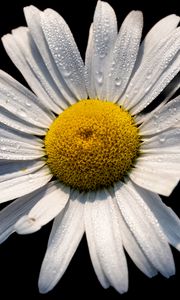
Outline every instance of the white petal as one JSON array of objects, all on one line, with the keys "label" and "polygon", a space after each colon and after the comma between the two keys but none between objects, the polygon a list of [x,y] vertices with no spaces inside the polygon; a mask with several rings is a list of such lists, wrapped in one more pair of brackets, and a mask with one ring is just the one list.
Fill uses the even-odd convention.
[{"label": "white petal", "polygon": [[45,154],[43,150],[26,148],[26,144],[20,142],[16,142],[3,138],[3,141],[0,147],[0,159],[11,160],[32,160],[34,159],[43,157]]},{"label": "white petal", "polygon": [[29,234],[37,231],[40,230],[41,226],[38,222],[34,221],[34,219],[29,218],[29,216],[27,215],[25,215],[21,217],[16,223],[14,227],[14,230],[19,234]]},{"label": "white petal", "polygon": [[85,87],[84,74],[84,65],[79,52],[75,43],[74,39],[68,26],[60,15],[51,9],[46,9],[41,16],[41,22],[43,31],[51,52],[56,64],[59,71],[63,77],[66,83],[77,98],[78,99],[86,99],[87,95]]},{"label": "white petal", "polygon": [[172,99],[176,92],[179,90],[180,86],[180,82],[177,80],[180,78],[176,77],[176,80],[173,80],[172,84],[171,82],[172,88],[168,88],[168,86],[165,91],[164,90],[166,96],[162,102],[156,107],[149,112],[147,113],[140,113],[134,117],[136,124],[140,124],[148,122],[152,117],[152,116],[160,110],[161,110],[164,105],[171,99]]},{"label": "white petal", "polygon": [[157,175],[156,172],[157,168],[154,168],[153,172],[149,167],[150,171],[146,168],[142,167],[142,168],[138,166],[139,167],[129,174],[129,176],[132,180],[134,182],[138,185],[148,190],[165,196],[169,196],[178,183],[179,181],[179,175],[175,175],[173,176],[166,171],[164,170],[160,172],[160,170]]},{"label": "white petal", "polygon": [[111,6],[107,3],[102,1],[98,1],[97,4],[94,16],[93,25],[92,45],[93,49],[90,54],[92,55],[92,63],[86,66],[86,70],[89,75],[89,87],[94,85],[96,90],[96,96],[100,99],[107,99],[107,73],[110,56],[112,50],[117,36],[117,22],[116,17],[114,11]]},{"label": "white petal", "polygon": [[142,272],[146,274],[146,276],[151,277],[155,276],[157,273],[156,269],[153,266],[148,259],[139,245],[133,234],[131,232],[121,214],[121,212],[120,212],[118,217],[118,221],[120,225],[123,244],[123,245],[129,255],[136,265]]},{"label": "white petal", "polygon": [[88,245],[90,255],[93,266],[96,274],[101,284],[104,288],[108,288],[110,285],[110,284],[107,278],[104,273],[103,269],[101,265],[99,257],[97,252],[97,248],[95,244],[94,233],[92,219],[91,212],[92,214],[92,207],[93,203],[92,203],[95,199],[96,194],[92,192],[90,193],[89,193],[87,197],[88,201],[86,201],[85,206],[85,214],[84,218],[85,222],[85,229]]},{"label": "white petal", "polygon": [[141,46],[141,50],[140,48],[141,53],[141,55],[143,51],[143,55],[147,54],[151,49],[159,43],[159,41],[167,37],[168,33],[169,34],[177,27],[180,20],[180,17],[176,15],[172,14],[172,15],[167,16],[156,23],[148,33],[145,38]]},{"label": "white petal", "polygon": [[20,219],[18,221],[15,225],[15,229],[17,233],[22,234],[26,234],[34,232],[38,230],[43,226],[56,217],[62,210],[65,206],[69,198],[70,194],[70,188],[66,187],[61,184],[57,182],[50,188],[49,187],[48,194],[43,196],[41,200],[36,204],[33,207],[28,214],[29,215],[24,216]]},{"label": "white petal", "polygon": [[61,107],[62,108],[58,111],[61,112],[63,108],[64,109],[65,109],[69,106],[68,102],[64,99],[59,89],[52,79],[43,60],[38,50],[34,40],[32,38],[28,28],[24,27],[24,28],[21,27],[16,29],[12,31],[12,33],[18,46],[21,50],[24,55],[25,56],[28,63],[31,67],[44,88],[44,89],[49,96],[56,104],[56,105]]},{"label": "white petal", "polygon": [[171,33],[173,32],[173,31],[178,25],[180,18],[179,16],[173,14],[168,16],[167,16],[156,23],[152,28],[147,34],[145,37],[144,41],[141,44],[136,63],[134,70],[134,74],[137,70],[142,60],[147,57],[147,54],[161,41],[165,38]]},{"label": "white petal", "polygon": [[169,128],[174,127],[177,125],[180,120],[180,96],[178,96],[172,100],[165,105],[161,107],[158,111],[153,114],[152,117],[145,122],[140,126],[140,131],[142,135],[149,135],[156,134]]},{"label": "white petal", "polygon": [[69,201],[63,212],[58,215],[55,220],[49,240],[47,251],[41,268],[39,280],[39,289],[41,293],[45,293],[51,290],[57,283],[60,279],[64,273],[83,235],[84,231],[84,223],[83,219],[84,207],[84,203],[82,203],[83,198],[70,200]]},{"label": "white petal", "polygon": [[[23,49],[18,44],[15,38],[12,34],[8,34],[4,36],[3,35],[2,41],[6,51],[8,55],[19,70],[22,74],[27,82],[31,88],[40,99],[44,106],[53,111],[56,113],[62,112],[59,106],[55,103],[51,97],[50,92],[49,94],[46,87],[46,91],[44,85],[42,78],[40,80],[40,73],[36,73],[37,70],[33,70],[29,64],[23,52]],[[28,44],[24,46],[27,47],[31,47]],[[23,28],[19,29],[23,31]],[[45,77],[46,73],[44,73]]]},{"label": "white petal", "polygon": [[14,161],[16,162],[8,161],[0,161],[0,182],[1,182],[15,178],[17,178],[25,175],[30,174],[36,171],[41,168],[45,165],[45,161],[37,160],[33,160],[35,161]]},{"label": "white petal", "polygon": [[144,139],[144,141],[141,145],[141,151],[144,153],[180,153],[180,128],[174,128],[172,129],[171,129],[156,135],[150,138]]},{"label": "white petal", "polygon": [[170,154],[162,153],[163,154],[154,153],[150,154],[146,153],[146,154],[140,156],[136,161],[135,168],[129,173],[129,177],[137,184],[151,191],[167,196],[169,196],[172,191],[178,183],[180,175],[180,154],[168,153]]},{"label": "white petal", "polygon": [[94,37],[93,22],[90,27],[88,41],[85,58],[85,81],[88,94],[91,99],[96,99],[97,95],[96,94],[95,82],[94,77],[94,68],[93,64],[94,60],[93,61],[94,49]]},{"label": "white petal", "polygon": [[143,199],[134,186],[129,180],[126,184],[122,183],[116,185],[115,189],[115,193],[118,205],[123,216],[129,228],[147,257],[153,266],[162,274],[167,277],[173,275],[175,271],[173,257],[165,236],[162,231],[157,220],[144,202]]},{"label": "white petal", "polygon": [[14,229],[14,225],[18,220],[20,218],[24,215],[28,213],[31,209],[44,195],[48,193],[49,189],[53,183],[50,183],[33,192],[25,196],[21,197],[14,201],[9,205],[4,208],[0,213],[0,225],[1,223],[0,230],[0,243],[1,243],[8,238],[10,234],[11,234],[15,231]]},{"label": "white petal", "polygon": [[51,175],[48,167],[45,166],[40,169],[30,174],[25,175],[20,177],[10,179],[3,182],[0,182],[0,191],[1,189],[0,198],[0,203],[4,202],[20,197],[29,193],[43,186],[48,182],[49,182],[52,177],[52,175]]},{"label": "white petal", "polygon": [[97,192],[95,201],[91,201],[91,212],[92,226],[94,242],[99,260],[105,275],[110,283],[115,289],[121,293],[127,292],[128,287],[128,274],[126,260],[123,250],[122,243],[120,228],[117,219],[117,214],[116,210],[113,205],[113,201],[110,195],[109,195],[104,191]]},{"label": "white petal", "polygon": [[[27,148],[29,144],[29,148],[34,149],[41,149],[44,145],[43,141],[42,140],[38,138],[33,135],[25,134],[27,133],[20,132],[9,127],[3,124],[0,124],[0,138],[3,138],[11,140],[15,142],[16,141],[21,142],[28,145],[26,145]],[[3,143],[2,139],[1,142]]]},{"label": "white petal", "polygon": [[1,106],[0,113],[0,122],[12,128],[24,133],[24,132],[30,134],[38,135],[42,136],[45,135],[46,131],[45,129],[34,126],[26,121],[23,120],[18,117],[2,107]]},{"label": "white petal", "polygon": [[138,192],[143,198],[146,203],[154,214],[162,228],[163,231],[167,237],[170,244],[171,244],[175,247],[180,251],[180,220],[176,214],[174,213],[172,209],[164,204],[161,199],[157,194],[147,191],[137,186],[136,187],[136,188]]},{"label": "white petal", "polygon": [[26,88],[19,83],[3,71],[0,71],[0,95],[1,101],[0,105],[23,120],[27,121],[32,124],[41,128],[48,128],[53,121],[54,117],[50,112],[46,110],[40,102],[38,98],[34,95]]},{"label": "white petal", "polygon": [[114,102],[118,100],[126,87],[132,72],[135,63],[141,37],[142,30],[143,24],[143,16],[141,12],[137,11],[131,11],[123,22],[112,53],[111,62],[109,66],[108,83],[108,99],[110,99]]},{"label": "white petal", "polygon": [[133,114],[137,114],[153,101],[168,84],[176,75],[180,69],[180,57],[178,52],[180,44],[180,30],[176,29],[165,38],[161,41],[148,52],[142,59],[139,67],[135,73],[125,93],[128,98],[127,109],[130,109]]},{"label": "white petal", "polygon": [[[148,93],[145,92],[145,94],[143,98],[140,103],[139,103],[131,109],[131,113],[134,114],[136,114],[140,112],[150,104],[164,89],[179,72],[180,70],[180,53],[177,55],[176,55],[172,62],[168,62],[169,65],[167,67],[164,63],[164,67],[163,74],[158,76],[160,77],[154,82],[156,83],[152,86],[151,90],[149,89],[151,84],[146,88],[146,92],[148,89]],[[170,52],[169,56],[170,58],[173,56]],[[167,58],[166,60],[167,62],[169,58]],[[180,48],[180,44],[179,42],[179,46]]]},{"label": "white petal", "polygon": [[165,106],[167,102],[169,102],[170,98],[171,100],[175,94],[179,89],[180,88],[180,84],[178,76],[176,76],[171,83],[171,89],[168,85],[166,88],[163,93],[166,95],[166,96],[162,102],[161,100],[161,103],[149,112],[144,113],[142,112],[137,115],[134,116],[135,123],[139,125],[143,123],[147,123],[152,117],[155,114],[160,110],[161,110],[163,106]]},{"label": "white petal", "polygon": [[40,141],[36,138],[23,133],[22,134],[5,126],[0,126],[0,159],[9,160],[30,160],[42,157],[45,155],[45,152]]},{"label": "white petal", "polygon": [[35,7],[34,6],[24,7],[24,11],[29,30],[38,49],[42,59],[47,68],[46,73],[50,73],[49,80],[50,81],[52,86],[55,86],[55,90],[59,90],[60,95],[61,95],[58,100],[56,96],[56,102],[60,104],[62,101],[67,102],[72,104],[76,102],[76,100],[69,88],[64,81],[56,65],[55,61],[52,56],[51,52],[46,41],[42,28],[41,23],[41,16],[43,13]]}]

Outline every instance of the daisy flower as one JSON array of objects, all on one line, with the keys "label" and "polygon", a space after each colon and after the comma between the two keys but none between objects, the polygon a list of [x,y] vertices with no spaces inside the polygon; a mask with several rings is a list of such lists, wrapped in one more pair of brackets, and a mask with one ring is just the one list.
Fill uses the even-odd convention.
[{"label": "daisy flower", "polygon": [[9,56],[20,71],[34,93],[30,91],[4,72],[0,70],[0,203],[17,199],[0,212],[0,243],[14,232],[21,234],[33,233],[55,218],[39,277],[39,289],[41,293],[46,293],[54,287],[63,275],[84,233],[86,234],[90,255],[96,275],[104,288],[112,286],[121,293],[126,292],[128,288],[128,271],[125,250],[139,269],[150,278],[159,272],[167,278],[175,273],[174,261],[169,244],[180,250],[180,221],[173,211],[162,202],[158,194],[169,196],[179,180],[180,170],[180,96],[168,101],[178,88],[177,84],[163,102],[148,113],[144,111],[157,97],[178,73],[180,69],[180,31],[178,27],[179,17],[175,15],[170,15],[159,21],[141,42],[143,19],[142,13],[138,11],[131,11],[122,24],[118,33],[116,16],[110,5],[106,2],[98,1],[90,31],[85,60],[84,64],[69,28],[62,17],[55,11],[47,9],[43,12],[32,6],[24,8],[27,26],[15,29],[1,39]]}]

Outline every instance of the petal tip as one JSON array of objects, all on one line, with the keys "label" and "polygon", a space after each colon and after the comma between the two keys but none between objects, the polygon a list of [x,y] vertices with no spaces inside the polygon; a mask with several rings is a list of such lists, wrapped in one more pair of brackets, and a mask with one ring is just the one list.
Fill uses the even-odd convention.
[{"label": "petal tip", "polygon": [[41,294],[45,294],[49,292],[49,289],[43,284],[39,281],[38,284],[39,293]]}]

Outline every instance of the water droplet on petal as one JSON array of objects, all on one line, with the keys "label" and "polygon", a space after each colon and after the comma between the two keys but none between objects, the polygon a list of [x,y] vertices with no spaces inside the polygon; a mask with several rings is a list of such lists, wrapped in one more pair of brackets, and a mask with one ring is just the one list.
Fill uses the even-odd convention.
[{"label": "water droplet on petal", "polygon": [[29,174],[28,177],[28,182],[31,183],[32,183],[34,179],[32,174]]},{"label": "water droplet on petal", "polygon": [[118,87],[121,85],[122,81],[118,76],[116,79],[115,77],[115,85]]},{"label": "water droplet on petal", "polygon": [[133,83],[131,81],[129,84],[129,87],[133,87]]},{"label": "water droplet on petal", "polygon": [[106,53],[105,52],[101,52],[99,55],[99,56],[102,60],[106,55]]},{"label": "water droplet on petal", "polygon": [[147,73],[146,78],[148,81],[150,79],[152,75],[152,71],[150,69]]},{"label": "water droplet on petal", "polygon": [[26,101],[25,103],[27,107],[31,107],[31,102],[27,100]]},{"label": "water droplet on petal", "polygon": [[161,139],[160,137],[160,142],[163,143],[165,142],[165,138],[163,136]]},{"label": "water droplet on petal", "polygon": [[2,151],[5,151],[6,150],[6,146],[2,145],[1,148]]},{"label": "water droplet on petal", "polygon": [[63,74],[65,77],[69,77],[71,74],[72,73],[71,70],[64,68],[63,73]]},{"label": "water droplet on petal", "polygon": [[96,74],[96,78],[98,83],[101,84],[103,83],[103,73],[101,71],[97,71]]},{"label": "water droplet on petal", "polygon": [[27,113],[23,110],[25,109],[20,108],[22,109],[20,109],[17,111],[21,117],[26,118],[27,117]]},{"label": "water droplet on petal", "polygon": [[115,60],[114,62],[113,60],[111,65],[113,69],[114,68],[116,64]]},{"label": "water droplet on petal", "polygon": [[146,93],[150,90],[151,86],[150,84],[145,90],[144,92]]},{"label": "water droplet on petal", "polygon": [[134,96],[135,95],[138,93],[138,89],[136,87],[133,92]]}]

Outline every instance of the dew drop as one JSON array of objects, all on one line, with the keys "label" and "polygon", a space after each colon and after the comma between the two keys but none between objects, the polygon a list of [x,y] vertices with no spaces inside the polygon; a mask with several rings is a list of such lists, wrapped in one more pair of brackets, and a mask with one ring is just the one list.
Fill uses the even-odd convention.
[{"label": "dew drop", "polygon": [[163,136],[161,139],[160,137],[160,142],[163,143],[165,142],[165,138]]},{"label": "dew drop", "polygon": [[105,51],[101,51],[103,52],[100,52],[99,56],[102,60],[106,55]]},{"label": "dew drop", "polygon": [[138,93],[138,89],[136,87],[133,92],[134,96],[135,95]]},{"label": "dew drop", "polygon": [[27,107],[31,107],[31,105],[30,101],[26,100],[25,104],[26,104]]},{"label": "dew drop", "polygon": [[174,118],[175,124],[179,122],[179,118],[175,118],[175,120]]},{"label": "dew drop", "polygon": [[129,87],[133,88],[131,87],[133,87],[133,83],[131,81],[129,84]]},{"label": "dew drop", "polygon": [[116,63],[113,59],[111,66],[113,69],[115,67]]},{"label": "dew drop", "polygon": [[115,77],[115,85],[118,87],[121,85],[122,81],[118,76],[116,79]]},{"label": "dew drop", "polygon": [[98,83],[101,84],[103,83],[103,73],[101,71],[97,71],[96,74],[96,78]]},{"label": "dew drop", "polygon": [[105,33],[104,36],[104,41],[108,41],[109,37],[108,33]]},{"label": "dew drop", "polygon": [[27,116],[27,114],[22,108],[17,111],[21,117],[26,118]]},{"label": "dew drop", "polygon": [[1,148],[2,151],[5,151],[6,150],[6,146],[2,145]]},{"label": "dew drop", "polygon": [[149,85],[145,90],[144,92],[146,93],[150,90],[151,86]]},{"label": "dew drop", "polygon": [[65,68],[64,67],[63,73],[65,77],[69,77],[71,74],[72,73],[71,70],[69,70]]},{"label": "dew drop", "polygon": [[150,79],[152,75],[152,71],[150,69],[147,73],[146,78],[148,81]]},{"label": "dew drop", "polygon": [[32,183],[34,179],[32,174],[29,174],[28,177],[28,182],[31,183]]}]

